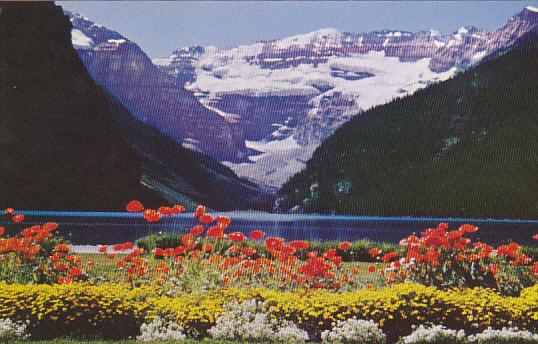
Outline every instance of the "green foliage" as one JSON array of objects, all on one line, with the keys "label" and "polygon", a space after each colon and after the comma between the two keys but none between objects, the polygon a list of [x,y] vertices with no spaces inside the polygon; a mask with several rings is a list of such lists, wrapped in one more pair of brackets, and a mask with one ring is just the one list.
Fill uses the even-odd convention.
[{"label": "green foliage", "polygon": [[[316,150],[306,169],[295,176],[282,188],[281,193],[287,200],[286,209],[299,204],[309,212],[353,214],[515,218],[534,218],[538,216],[538,139],[538,59],[538,40],[532,40],[519,48],[462,73],[449,80],[416,92],[412,95],[369,110],[357,116],[339,129]],[[346,192],[339,192],[344,182]]]}]

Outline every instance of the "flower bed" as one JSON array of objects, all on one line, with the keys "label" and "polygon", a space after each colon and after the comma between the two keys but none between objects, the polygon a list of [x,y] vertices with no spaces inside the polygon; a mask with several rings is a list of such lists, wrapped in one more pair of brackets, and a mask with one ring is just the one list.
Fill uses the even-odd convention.
[{"label": "flower bed", "polygon": [[467,334],[476,334],[489,328],[515,327],[531,330],[538,328],[538,285],[525,289],[519,297],[504,297],[491,290],[479,288],[447,291],[415,284],[399,284],[377,290],[364,290],[347,293],[335,293],[324,290],[306,290],[300,293],[263,289],[228,289],[217,292],[205,293],[195,292],[173,297],[161,295],[159,290],[147,287],[127,289],[117,284],[92,286],[85,284],[74,283],[65,285],[14,285],[0,284],[0,318],[8,318],[14,321],[29,321],[28,329],[33,338],[51,338],[63,336],[83,337],[94,336],[101,338],[122,338],[137,337],[142,323],[149,323],[157,317],[177,324],[189,335],[199,337],[208,336],[220,315],[226,311],[227,305],[254,299],[264,303],[260,310],[272,318],[289,321],[308,333],[309,338],[319,340],[323,331],[331,330],[334,322],[355,318],[374,321],[391,342],[410,334],[413,326],[428,323],[444,325],[449,328],[464,330]]},{"label": "flower bed", "polygon": [[[452,230],[445,223],[402,240],[399,246],[346,243],[316,244],[298,240],[289,242],[281,238],[267,237],[261,229],[246,234],[229,230],[231,218],[209,215],[201,205],[193,215],[201,223],[187,231],[170,236],[133,243],[129,242],[99,248],[99,254],[81,256],[73,254],[68,243],[54,235],[58,225],[53,223],[28,227],[9,238],[0,226],[0,338],[57,338],[61,337],[118,339],[137,338],[142,341],[213,337],[217,339],[238,339],[246,341],[326,341],[372,343],[392,342],[423,343],[439,341],[454,342],[483,342],[505,340],[535,340],[534,332],[538,327],[538,265],[516,242],[494,247],[481,242],[474,242],[466,236],[479,228],[468,224]],[[134,201],[127,206],[127,211],[140,212],[148,222],[157,222],[164,216],[172,216],[185,210],[180,206],[145,209],[140,202]],[[24,222],[24,216],[10,208],[4,212],[16,223]],[[358,257],[369,262],[353,262]]]}]

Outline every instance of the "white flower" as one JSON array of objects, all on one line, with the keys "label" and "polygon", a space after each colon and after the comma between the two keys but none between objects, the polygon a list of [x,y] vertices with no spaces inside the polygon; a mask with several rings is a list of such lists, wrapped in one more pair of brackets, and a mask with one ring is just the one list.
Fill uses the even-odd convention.
[{"label": "white flower", "polygon": [[177,323],[171,322],[167,322],[159,317],[156,317],[151,323],[147,324],[142,324],[140,330],[140,334],[137,338],[137,340],[145,342],[162,341],[178,341],[185,340],[186,336],[183,334],[183,330]]},{"label": "white flower", "polygon": [[431,343],[440,344],[450,344],[465,343],[466,339],[465,332],[462,330],[459,331],[448,329],[441,325],[436,325],[429,327],[425,327],[422,324],[409,335],[400,339],[400,344],[427,344]]},{"label": "white flower", "polygon": [[300,342],[308,340],[308,334],[291,322],[284,321],[280,322],[270,317],[264,311],[266,307],[265,303],[252,299],[240,303],[234,302],[225,306],[226,311],[221,314],[217,317],[215,325],[208,331],[211,336],[216,339],[236,339],[252,341],[259,341],[264,340],[269,341],[292,342]]},{"label": "white flower", "polygon": [[529,331],[524,331],[517,328],[504,328],[501,330],[495,330],[490,327],[483,332],[476,335],[468,337],[471,343],[488,344],[525,344],[538,343],[538,334],[532,333]]},{"label": "white flower", "polygon": [[29,325],[29,321],[23,322],[15,322],[9,319],[0,319],[0,341],[9,340],[21,339],[25,339],[29,338],[29,334],[26,333],[27,327]]},{"label": "white flower", "polygon": [[321,337],[323,342],[353,343],[362,344],[382,344],[386,342],[386,336],[374,321],[361,320],[353,318],[343,321],[338,321],[331,330],[322,332]]}]

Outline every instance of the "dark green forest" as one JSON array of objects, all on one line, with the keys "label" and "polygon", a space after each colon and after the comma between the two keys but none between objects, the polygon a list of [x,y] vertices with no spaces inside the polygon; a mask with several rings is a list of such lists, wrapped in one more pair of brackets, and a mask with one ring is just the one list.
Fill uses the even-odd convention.
[{"label": "dark green forest", "polygon": [[299,205],[307,212],[376,215],[517,218],[538,218],[538,40],[528,38],[519,48],[493,58],[446,81],[419,91],[412,95],[366,111],[341,127],[317,149],[305,170],[294,176],[280,191],[284,210]]}]

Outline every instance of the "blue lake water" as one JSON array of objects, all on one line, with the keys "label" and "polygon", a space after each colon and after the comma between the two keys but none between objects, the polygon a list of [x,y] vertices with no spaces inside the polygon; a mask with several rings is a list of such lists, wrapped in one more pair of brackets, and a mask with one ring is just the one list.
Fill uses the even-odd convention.
[{"label": "blue lake water", "polygon": [[[383,217],[357,216],[337,216],[290,214],[265,214],[239,212],[235,213],[218,213],[233,218],[229,231],[241,231],[246,234],[256,229],[262,229],[270,236],[279,236],[288,240],[305,239],[316,241],[352,241],[362,239],[368,239],[379,241],[396,242],[414,232],[419,233],[424,229],[433,227],[442,222],[447,222],[454,228],[464,223],[474,224],[481,229],[472,238],[492,244],[498,244],[514,241],[528,245],[537,245],[530,237],[538,232],[538,220],[500,220],[486,219]],[[60,226],[58,232],[73,244],[82,245],[110,244],[136,240],[141,237],[162,232],[184,233],[198,222],[188,213],[177,215],[172,218],[163,217],[161,222],[153,224],[147,223],[140,214],[113,212],[61,212],[23,211],[27,218],[22,224],[14,225],[4,216],[0,224],[8,229],[12,235],[15,231],[34,224],[41,224],[48,221],[58,222]]]}]

